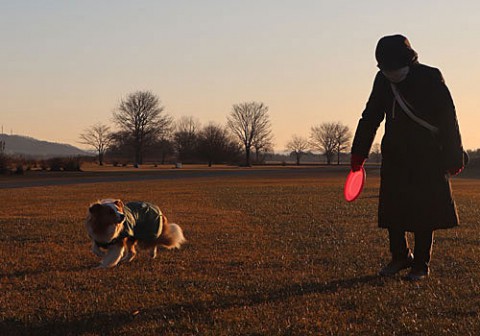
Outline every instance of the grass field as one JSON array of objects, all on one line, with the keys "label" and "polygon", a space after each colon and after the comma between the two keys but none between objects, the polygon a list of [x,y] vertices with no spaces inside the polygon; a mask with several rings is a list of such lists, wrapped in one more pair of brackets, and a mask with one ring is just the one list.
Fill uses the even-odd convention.
[{"label": "grass field", "polygon": [[[479,254],[480,180],[457,178],[452,182],[462,224],[458,229],[438,232],[435,239],[431,278],[421,284],[403,281],[401,276],[385,279],[375,275],[389,257],[386,231],[376,228],[378,177],[370,177],[361,199],[349,204],[341,199],[345,173],[323,173],[313,169],[308,172],[295,170],[286,174],[185,178],[0,189],[0,335],[391,335],[480,335],[480,281]],[[120,197],[126,201],[145,200],[159,204],[169,219],[183,227],[188,242],[180,251],[160,251],[158,259],[152,260],[141,251],[138,259],[109,270],[94,269],[100,260],[91,253],[83,222],[89,202],[106,197]]]}]

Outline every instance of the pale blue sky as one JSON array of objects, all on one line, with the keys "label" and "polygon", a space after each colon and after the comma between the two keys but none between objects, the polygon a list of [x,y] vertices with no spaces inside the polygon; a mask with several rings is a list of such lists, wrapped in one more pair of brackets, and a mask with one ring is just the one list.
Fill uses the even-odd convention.
[{"label": "pale blue sky", "polygon": [[204,125],[210,121],[224,123],[233,103],[255,100],[265,102],[270,107],[276,150],[282,150],[293,134],[308,135],[311,125],[340,120],[354,129],[368,96],[376,70],[374,56],[375,43],[381,36],[396,33],[408,36],[422,63],[440,67],[454,96],[465,145],[469,148],[480,148],[478,83],[480,72],[480,1],[406,1],[398,2],[378,1],[274,1],[270,0],[216,1],[6,1],[0,0],[0,123],[6,132],[32,136],[41,139],[78,145],[78,135],[87,127],[98,122],[110,123],[112,111],[122,97],[135,90],[150,90],[159,96],[168,113],[175,117],[195,115]]}]

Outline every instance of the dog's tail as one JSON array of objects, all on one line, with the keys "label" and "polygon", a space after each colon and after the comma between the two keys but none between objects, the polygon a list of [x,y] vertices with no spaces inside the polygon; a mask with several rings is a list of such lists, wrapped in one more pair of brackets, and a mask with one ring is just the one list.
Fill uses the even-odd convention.
[{"label": "dog's tail", "polygon": [[161,235],[159,238],[160,244],[164,246],[165,248],[170,249],[176,248],[179,249],[182,244],[186,242],[186,240],[184,236],[183,231],[180,226],[174,223],[168,223],[165,219],[163,230]]}]

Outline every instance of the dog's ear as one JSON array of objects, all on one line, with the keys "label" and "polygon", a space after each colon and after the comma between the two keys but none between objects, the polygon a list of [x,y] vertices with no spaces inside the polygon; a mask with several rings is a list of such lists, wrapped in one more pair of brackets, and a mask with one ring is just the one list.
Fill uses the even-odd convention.
[{"label": "dog's ear", "polygon": [[96,204],[91,205],[89,209],[89,212],[94,215],[99,214],[101,211],[103,207],[101,204],[96,203]]},{"label": "dog's ear", "polygon": [[114,201],[114,203],[117,207],[119,211],[119,212],[123,213],[124,211],[124,203],[120,200],[118,199]]}]

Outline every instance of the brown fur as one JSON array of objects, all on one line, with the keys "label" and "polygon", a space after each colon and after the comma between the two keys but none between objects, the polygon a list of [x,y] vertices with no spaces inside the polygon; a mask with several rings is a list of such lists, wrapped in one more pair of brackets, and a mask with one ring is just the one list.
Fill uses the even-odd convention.
[{"label": "brown fur", "polygon": [[90,218],[89,222],[91,225],[94,233],[100,235],[104,234],[110,225],[116,222],[116,215],[113,209],[102,205],[97,203],[91,206],[89,210],[90,214]]}]

